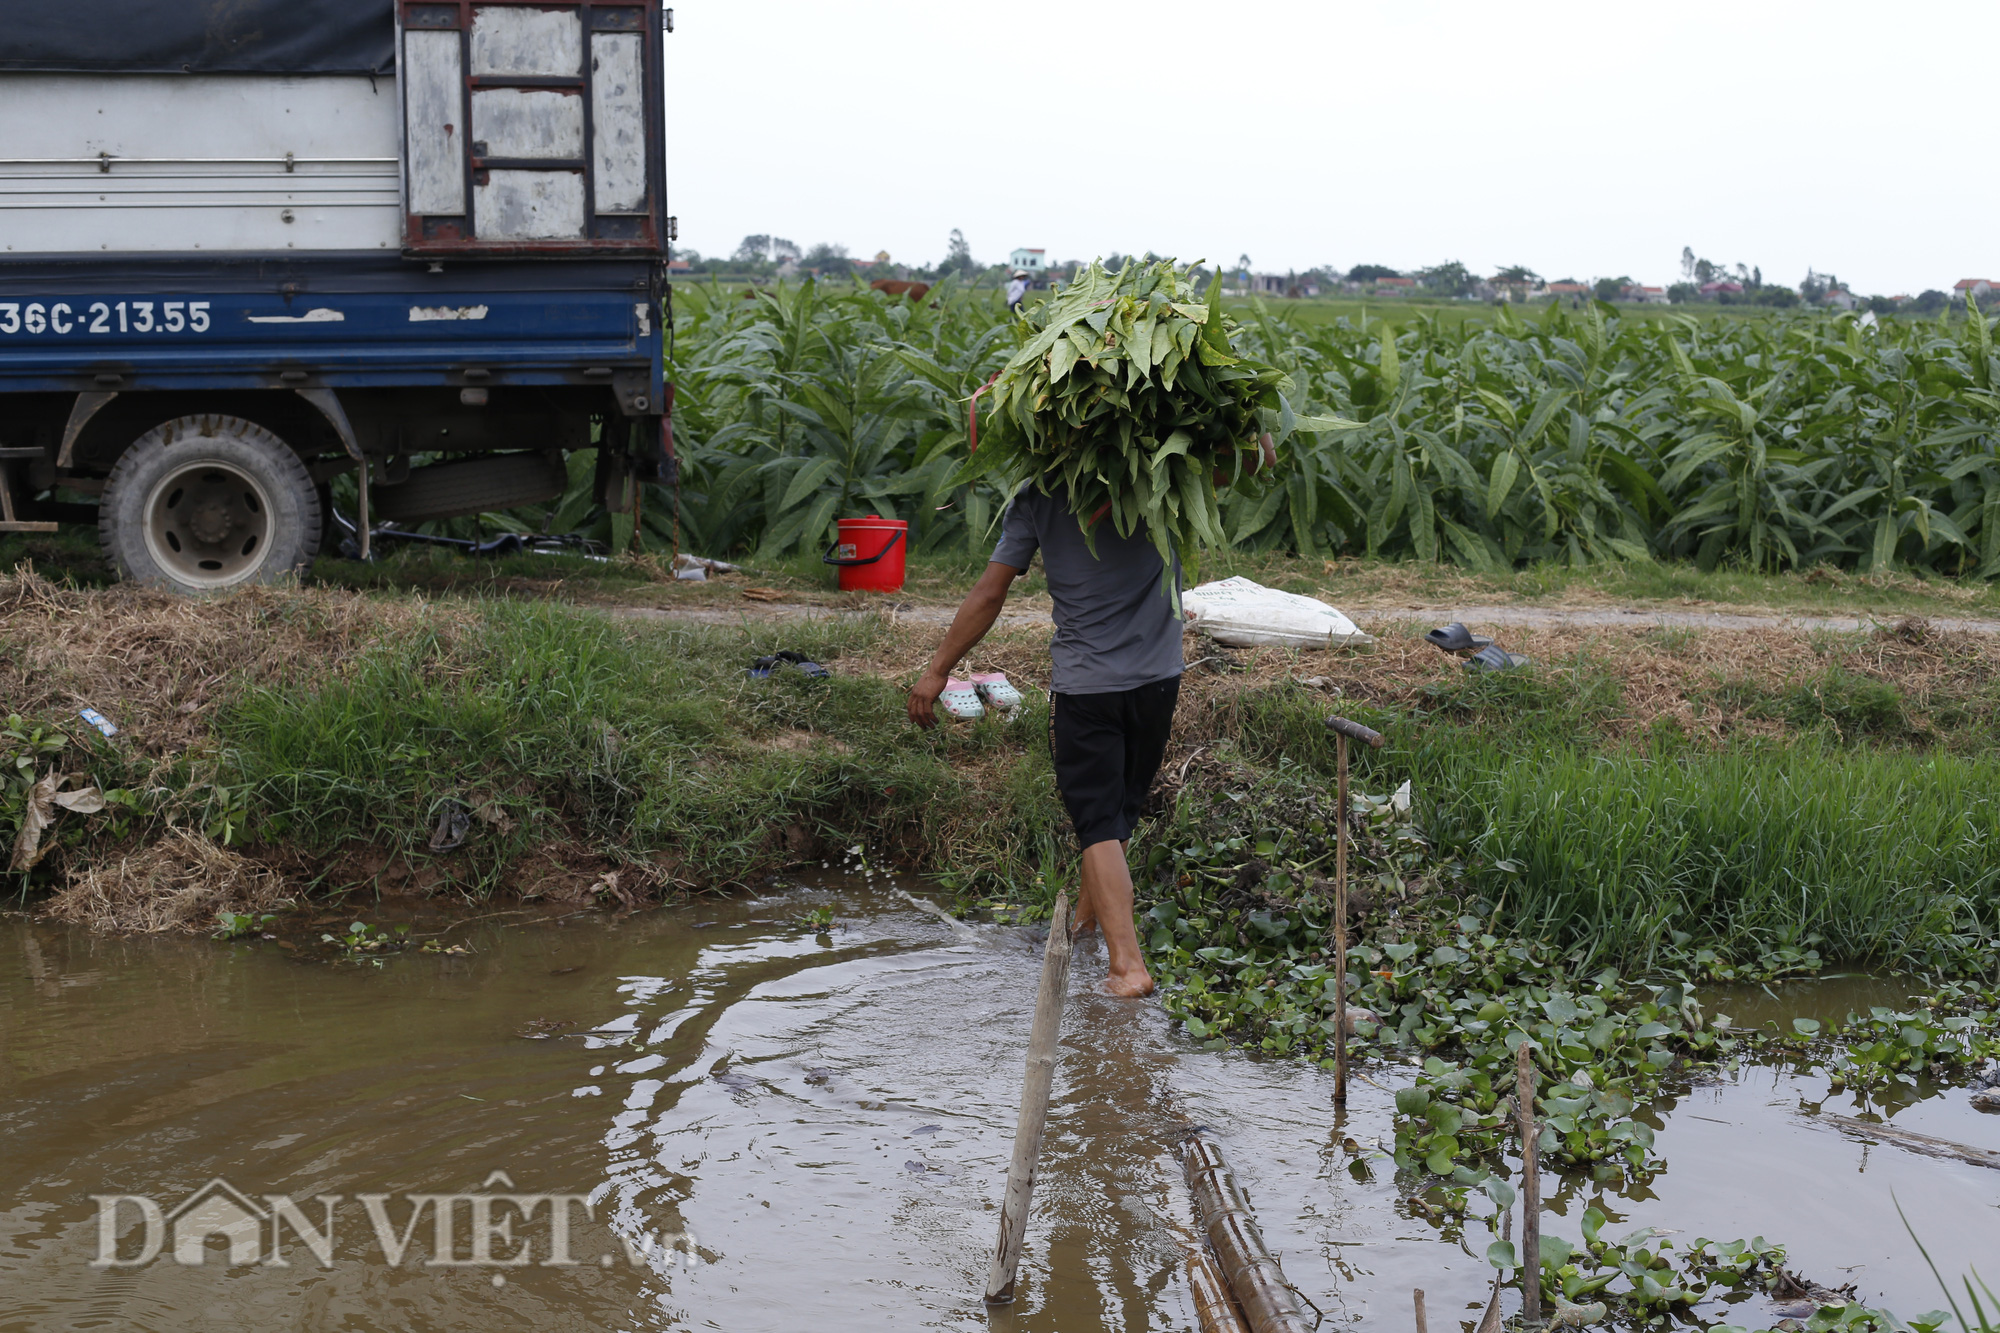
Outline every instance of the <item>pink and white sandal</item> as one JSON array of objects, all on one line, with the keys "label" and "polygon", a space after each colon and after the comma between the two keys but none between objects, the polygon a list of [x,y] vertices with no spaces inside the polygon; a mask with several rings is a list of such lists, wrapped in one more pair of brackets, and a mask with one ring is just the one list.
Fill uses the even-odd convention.
[{"label": "pink and white sandal", "polygon": [[978,691],[972,683],[954,678],[948,679],[946,687],[937,700],[937,708],[955,719],[971,721],[982,718],[986,712]]},{"label": "pink and white sandal", "polygon": [[1024,702],[1023,696],[1008,680],[1003,672],[973,674],[970,679],[973,687],[984,704],[991,708],[1010,713],[1022,706]]}]

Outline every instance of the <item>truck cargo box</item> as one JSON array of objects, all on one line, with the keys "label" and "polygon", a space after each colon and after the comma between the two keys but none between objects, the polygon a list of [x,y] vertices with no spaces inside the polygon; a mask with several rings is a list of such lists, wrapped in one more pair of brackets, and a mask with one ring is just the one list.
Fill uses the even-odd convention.
[{"label": "truck cargo box", "polygon": [[659,7],[655,0],[402,0],[398,3],[209,3],[202,4],[25,6],[34,16],[0,34],[0,121],[9,131],[0,162],[0,243],[8,253],[404,250],[412,254],[659,254],[666,244]]}]

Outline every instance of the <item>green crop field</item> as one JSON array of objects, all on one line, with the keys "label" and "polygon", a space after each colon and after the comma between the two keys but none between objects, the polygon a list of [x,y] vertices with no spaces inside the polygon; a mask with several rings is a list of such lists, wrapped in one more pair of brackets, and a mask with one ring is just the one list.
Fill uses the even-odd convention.
[{"label": "green crop field", "polygon": [[[1817,313],[1684,314],[1669,310],[1409,306],[1313,301],[1243,309],[1242,348],[1288,373],[1293,415],[1342,418],[1343,429],[1293,430],[1291,415],[1270,414],[1285,463],[1275,478],[1237,485],[1222,502],[1226,535],[1238,551],[1420,559],[1492,575],[1533,565],[1674,560],[1763,571],[1809,568],[1989,576],[2000,571],[2000,401],[1990,321],[1959,316],[1875,324]],[[1016,347],[1014,326],[992,295],[944,287],[923,304],[809,282],[752,297],[714,287],[679,291],[673,373],[684,480],[677,513],[684,539],[707,552],[777,557],[822,546],[837,515],[873,512],[909,519],[914,550],[941,553],[983,545],[1005,497],[986,484],[950,485],[967,448],[965,402]],[[676,522],[672,496],[648,498],[641,541],[664,545]]]}]

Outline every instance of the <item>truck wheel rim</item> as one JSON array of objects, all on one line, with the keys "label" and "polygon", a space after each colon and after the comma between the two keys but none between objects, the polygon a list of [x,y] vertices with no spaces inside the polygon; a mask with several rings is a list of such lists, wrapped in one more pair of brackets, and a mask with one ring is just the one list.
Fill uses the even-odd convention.
[{"label": "truck wheel rim", "polygon": [[229,463],[211,460],[186,464],[157,481],[146,498],[144,528],[146,547],[156,565],[175,580],[196,587],[223,587],[249,579],[264,565],[270,549],[271,507],[268,494],[255,478]]}]

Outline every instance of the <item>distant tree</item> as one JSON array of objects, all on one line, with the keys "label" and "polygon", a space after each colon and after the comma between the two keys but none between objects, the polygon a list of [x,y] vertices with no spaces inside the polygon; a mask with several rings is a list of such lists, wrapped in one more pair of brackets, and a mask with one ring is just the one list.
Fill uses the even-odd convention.
[{"label": "distant tree", "polygon": [[771,256],[772,237],[767,234],[752,234],[744,237],[730,258],[736,263],[755,264],[767,262]]},{"label": "distant tree", "polygon": [[1685,284],[1694,284],[1696,277],[1697,258],[1691,248],[1684,245],[1681,256],[1681,268]]},{"label": "distant tree", "polygon": [[1251,271],[1252,260],[1245,252],[1239,255],[1236,267],[1240,277],[1247,277]]},{"label": "distant tree", "polygon": [[1760,267],[1753,267],[1751,271],[1751,276],[1748,286],[1753,292],[1763,286]]},{"label": "distant tree", "polygon": [[1701,297],[1698,286],[1690,280],[1670,285],[1667,290],[1668,300],[1676,304],[1683,304],[1696,301]]},{"label": "distant tree", "polygon": [[1694,266],[1694,279],[1697,285],[1705,285],[1715,280],[1723,271],[1723,267],[1703,258],[1696,260]]},{"label": "distant tree", "polygon": [[1456,260],[1451,260],[1419,271],[1417,275],[1424,286],[1439,294],[1456,297],[1470,293],[1476,280],[1463,263]]},{"label": "distant tree", "polygon": [[1128,261],[1126,256],[1119,252],[1114,252],[1103,260],[1102,265],[1106,271],[1114,273],[1121,273]]},{"label": "distant tree", "polygon": [[1758,305],[1782,308],[1796,306],[1799,302],[1799,293],[1790,288],[1776,284],[1758,287],[1751,299]]},{"label": "distant tree", "polygon": [[1385,278],[1393,278],[1403,276],[1400,272],[1390,267],[1372,264],[1360,264],[1351,268],[1347,274],[1347,280],[1355,282],[1370,282]]},{"label": "distant tree", "polygon": [[1754,286],[1751,271],[1747,266],[1738,262],[1734,267],[1735,276],[1738,283],[1747,289]]},{"label": "distant tree", "polygon": [[824,276],[845,277],[854,272],[854,264],[845,246],[822,242],[813,246],[801,259],[801,265]]},{"label": "distant tree", "polygon": [[1609,302],[1620,299],[1624,294],[1625,289],[1633,284],[1633,280],[1628,274],[1615,277],[1598,278],[1593,285],[1593,295],[1599,300]]},{"label": "distant tree", "polygon": [[1829,290],[1838,285],[1836,278],[1829,274],[1820,274],[1809,267],[1808,273],[1801,282],[1798,290],[1801,298],[1808,304],[1817,304],[1823,300]]},{"label": "distant tree", "polygon": [[1540,277],[1534,270],[1522,265],[1511,265],[1502,269],[1494,276],[1493,281],[1497,283],[1534,285],[1541,281]]},{"label": "distant tree", "polygon": [[1934,314],[1944,309],[1950,300],[1945,293],[1935,289],[1927,289],[1914,299],[1912,306],[1918,312],[1924,314]]},{"label": "distant tree", "polygon": [[771,257],[773,261],[781,263],[787,260],[799,260],[803,253],[797,244],[787,239],[774,236],[771,241]]},{"label": "distant tree", "polygon": [[937,267],[940,276],[954,272],[969,277],[979,272],[979,266],[971,255],[969,245],[960,229],[954,228],[950,233],[946,256]]},{"label": "distant tree", "polygon": [[1893,313],[1897,307],[1896,302],[1890,298],[1880,295],[1876,295],[1869,298],[1867,302],[1867,309],[1879,316]]}]

